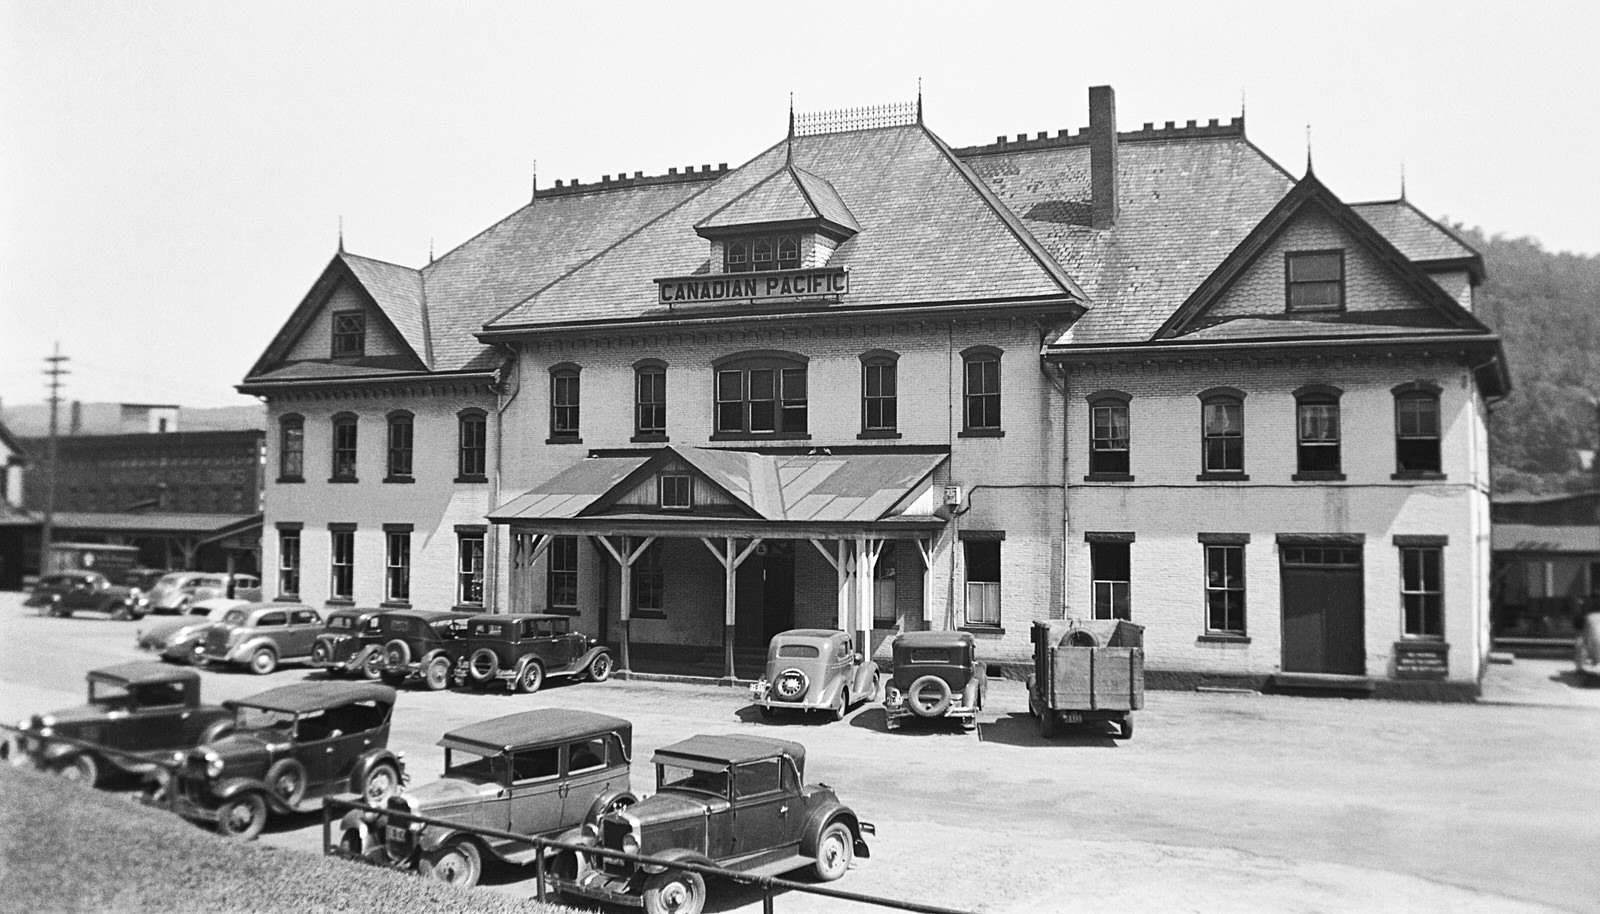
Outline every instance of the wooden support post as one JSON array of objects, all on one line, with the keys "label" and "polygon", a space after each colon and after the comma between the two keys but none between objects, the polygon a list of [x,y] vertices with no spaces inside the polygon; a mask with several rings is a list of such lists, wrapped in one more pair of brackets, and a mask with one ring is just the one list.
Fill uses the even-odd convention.
[{"label": "wooden support post", "polygon": [[653,536],[645,537],[636,549],[632,545],[632,536],[621,536],[620,549],[611,543],[609,538],[603,535],[595,537],[620,566],[620,599],[619,616],[621,632],[620,651],[620,670],[631,671],[631,620],[632,584],[631,567],[657,537]]},{"label": "wooden support post", "polygon": [[725,606],[723,639],[724,657],[724,678],[731,681],[735,678],[734,653],[737,596],[736,583],[736,571],[743,563],[764,541],[760,538],[753,538],[743,551],[738,551],[735,537],[725,537],[724,548],[720,549],[708,538],[702,537],[701,541],[718,559],[724,568]]},{"label": "wooden support post", "polygon": [[931,537],[926,540],[920,539],[916,540],[917,550],[922,562],[924,572],[922,584],[922,617],[925,624],[932,621],[931,593],[932,589],[932,559],[933,541]]}]

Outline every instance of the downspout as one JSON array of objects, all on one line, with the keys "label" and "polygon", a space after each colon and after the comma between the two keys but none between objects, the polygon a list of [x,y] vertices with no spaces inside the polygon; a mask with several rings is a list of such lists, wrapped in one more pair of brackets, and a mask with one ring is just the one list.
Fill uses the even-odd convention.
[{"label": "downspout", "polygon": [[[954,400],[952,374],[956,369],[954,363],[954,318],[947,321],[947,408],[947,446],[951,455],[950,468],[950,479],[955,480],[955,437],[952,408],[964,410],[965,404]],[[959,525],[956,519],[965,511],[958,510],[951,512],[947,532],[947,553],[949,558],[947,576],[947,594],[943,629],[948,630],[954,629],[955,609],[954,602],[956,567],[955,551],[959,543]]]},{"label": "downspout", "polygon": [[[1058,463],[1061,495],[1060,552],[1058,557],[1054,557],[1056,567],[1052,570],[1051,593],[1051,604],[1048,610],[1049,618],[1065,618],[1066,600],[1066,565],[1069,500],[1068,491],[1069,429],[1067,395],[1067,369],[1065,365],[1055,365],[1055,372],[1045,354],[1045,340],[1047,328],[1040,324],[1040,367],[1049,384],[1060,394],[1059,409],[1049,412],[1060,423],[1062,451]],[[1057,384],[1057,372],[1060,376]]]},{"label": "downspout", "polygon": [[[491,478],[489,511],[500,504],[502,488],[502,474],[504,414],[520,391],[520,365],[515,348],[511,344],[499,343],[495,344],[507,355],[507,363],[503,368],[514,378],[514,382],[503,375],[495,390],[496,395],[494,471]],[[501,562],[501,538],[496,531],[489,539],[488,558],[491,602],[488,608],[490,612],[501,612],[500,576],[499,569]],[[511,389],[508,396],[507,391],[508,385]]]}]

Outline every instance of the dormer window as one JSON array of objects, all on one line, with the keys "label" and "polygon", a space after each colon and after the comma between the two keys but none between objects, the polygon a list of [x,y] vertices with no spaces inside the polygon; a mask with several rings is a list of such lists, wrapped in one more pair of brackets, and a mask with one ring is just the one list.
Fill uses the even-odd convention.
[{"label": "dormer window", "polygon": [[800,248],[798,236],[793,234],[730,239],[725,246],[725,271],[731,273],[793,269],[800,268]]},{"label": "dormer window", "polygon": [[362,311],[342,311],[333,313],[332,344],[332,356],[336,358],[343,357],[359,357],[364,355],[365,315]]},{"label": "dormer window", "polygon": [[659,506],[664,509],[677,510],[692,510],[693,502],[691,478],[688,474],[676,473],[663,473],[658,478]]}]

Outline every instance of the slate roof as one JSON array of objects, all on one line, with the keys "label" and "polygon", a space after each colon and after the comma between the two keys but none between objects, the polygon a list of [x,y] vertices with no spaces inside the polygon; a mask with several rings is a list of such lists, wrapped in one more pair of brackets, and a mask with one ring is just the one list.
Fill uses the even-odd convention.
[{"label": "slate roof", "polygon": [[1122,138],[1118,153],[1118,219],[1112,231],[1090,229],[1090,168],[1087,144],[968,154],[965,160],[1089,295],[1090,309],[1057,342],[1093,345],[1147,340],[1273,208],[1294,184],[1293,179],[1241,135],[1141,141]]},{"label": "slate roof", "polygon": [[421,272],[411,268],[341,252],[340,256],[417,356],[427,363],[429,359]]},{"label": "slate roof", "polygon": [[[1003,299],[1083,298],[1076,283],[1017,229],[1014,218],[938,139],[918,124],[803,137],[793,140],[793,161],[798,168],[827,177],[863,230],[835,249],[828,266],[852,269],[850,295],[830,309]],[[635,319],[664,319],[671,314],[654,296],[655,278],[690,275],[708,268],[709,248],[693,227],[775,173],[786,159],[782,142],[726,175],[700,194],[489,323],[487,330]]]},{"label": "slate roof", "polygon": [[[868,523],[881,520],[947,458],[941,454],[771,455],[709,448],[671,447],[627,456],[593,457],[576,464],[491,512],[490,519],[498,522],[567,520],[601,516],[610,503],[606,497],[632,487],[630,478],[650,464],[677,457],[735,498],[753,517],[772,522],[833,523]],[[651,515],[654,520],[669,522],[679,517],[704,520],[702,515]],[[607,512],[603,516],[613,519],[619,515]]]},{"label": "slate roof", "polygon": [[1383,235],[1411,260],[1417,262],[1481,258],[1480,254],[1458,234],[1427,216],[1405,199],[1391,201],[1380,201],[1351,204],[1351,208]]},{"label": "slate roof", "polygon": [[698,223],[696,229],[727,228],[765,223],[825,220],[835,223],[853,232],[859,232],[859,226],[835,188],[825,179],[787,163],[783,167]]}]

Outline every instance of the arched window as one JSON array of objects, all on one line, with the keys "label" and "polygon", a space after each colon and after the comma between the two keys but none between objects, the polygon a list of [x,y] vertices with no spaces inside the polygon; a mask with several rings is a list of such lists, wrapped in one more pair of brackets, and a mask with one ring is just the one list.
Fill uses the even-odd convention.
[{"label": "arched window", "polygon": [[745,352],[713,361],[715,413],[713,437],[759,436],[804,437],[808,432],[807,363],[804,357],[789,352]]},{"label": "arched window", "polygon": [[481,409],[465,409],[458,413],[458,482],[486,482],[486,412]]},{"label": "arched window", "polygon": [[413,414],[404,410],[396,410],[387,415],[387,442],[385,482],[408,482],[412,480],[414,431]]},{"label": "arched window", "polygon": [[332,417],[331,482],[357,482],[357,475],[358,418],[354,413],[340,413]]},{"label": "arched window", "polygon": [[1001,434],[1001,350],[987,346],[976,346],[963,350],[963,436],[985,436]]},{"label": "arched window", "polygon": [[777,269],[797,269],[800,265],[800,251],[797,237],[793,235],[782,235],[777,238]]},{"label": "arched window", "polygon": [[727,242],[725,249],[725,266],[726,272],[734,273],[739,272],[747,272],[751,270],[749,246],[747,241],[740,239],[734,239]]},{"label": "arched window", "polygon": [[572,363],[563,363],[550,368],[550,438],[552,442],[579,442],[580,396],[580,367]]},{"label": "arched window", "polygon": [[1131,439],[1130,406],[1131,396],[1121,391],[1113,390],[1102,390],[1089,395],[1090,431],[1089,475],[1093,476],[1124,477],[1130,474],[1130,449]]},{"label": "arched window", "polygon": [[1341,466],[1340,389],[1324,385],[1308,385],[1295,391],[1296,406],[1297,478],[1341,478]]},{"label": "arched window", "polygon": [[1391,389],[1395,397],[1397,477],[1439,474],[1442,470],[1440,445],[1441,431],[1439,396],[1442,388],[1430,382],[1410,382]]},{"label": "arched window", "polygon": [[667,427],[667,410],[666,363],[655,359],[639,360],[634,364],[635,374],[635,419],[634,440],[665,440]]},{"label": "arched window", "polygon": [[892,436],[897,430],[897,366],[898,354],[887,350],[873,350],[862,354],[862,437]]},{"label": "arched window", "polygon": [[304,417],[298,414],[289,414],[280,418],[280,447],[279,452],[280,470],[278,482],[302,482],[304,473]]},{"label": "arched window", "polygon": [[1243,392],[1232,388],[1214,388],[1200,393],[1202,408],[1202,475],[1241,476],[1244,470],[1244,435]]}]

